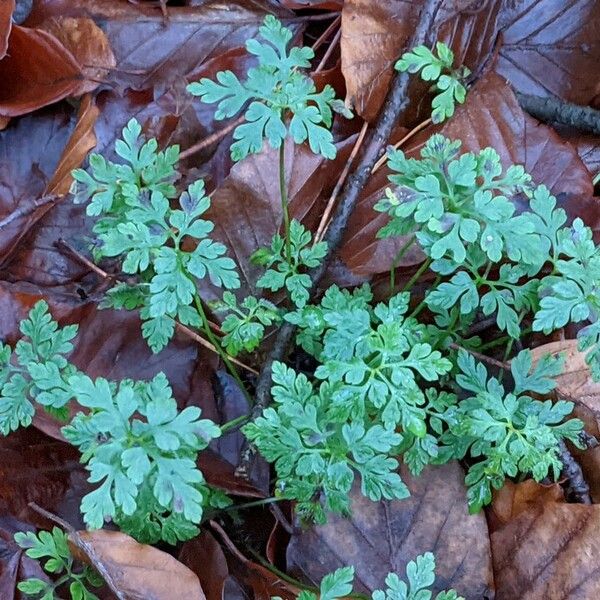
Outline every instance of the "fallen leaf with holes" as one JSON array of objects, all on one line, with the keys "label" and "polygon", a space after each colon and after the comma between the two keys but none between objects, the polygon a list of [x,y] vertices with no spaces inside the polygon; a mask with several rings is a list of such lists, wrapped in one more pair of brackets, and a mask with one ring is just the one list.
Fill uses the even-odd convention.
[{"label": "fallen leaf with holes", "polygon": [[103,530],[77,532],[68,536],[72,550],[77,557],[94,566],[113,590],[119,590],[127,600],[171,600],[175,599],[196,600],[207,600],[198,578],[191,570],[172,556],[151,546],[138,543],[133,538],[119,532]]},{"label": "fallen leaf with holes", "polygon": [[600,595],[600,506],[549,502],[537,503],[521,513],[504,527],[492,534],[491,539],[496,591],[496,600],[590,600]]}]

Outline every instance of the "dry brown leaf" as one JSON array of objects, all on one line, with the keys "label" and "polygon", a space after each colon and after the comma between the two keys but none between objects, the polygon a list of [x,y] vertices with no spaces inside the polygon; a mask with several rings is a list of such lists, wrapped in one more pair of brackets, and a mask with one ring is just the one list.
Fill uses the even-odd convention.
[{"label": "dry brown leaf", "polygon": [[8,40],[12,25],[12,15],[15,8],[15,0],[4,0],[0,5],[0,59],[4,57],[7,51],[8,45]]},{"label": "dry brown leaf", "polygon": [[53,17],[41,24],[40,28],[54,36],[73,56],[80,66],[83,76],[75,95],[79,95],[90,92],[97,88],[99,83],[106,78],[108,71],[116,66],[116,61],[108,40],[104,32],[90,18]]},{"label": "dry brown leaf", "polygon": [[546,502],[529,508],[501,529],[492,534],[491,539],[497,600],[590,600],[600,596],[600,506]]},{"label": "dry brown leaf", "polygon": [[594,0],[571,0],[567,2],[554,0],[522,0],[508,3],[503,15],[503,43],[499,53],[498,71],[509,79],[518,91],[541,96],[557,96],[565,100],[584,105],[589,104],[599,92],[598,63],[600,59],[600,4]]},{"label": "dry brown leaf", "polygon": [[77,557],[94,566],[107,582],[113,590],[118,589],[126,600],[206,600],[205,596],[197,576],[187,567],[170,555],[151,546],[138,543],[133,538],[119,532],[103,530],[77,532],[69,535],[70,544]]},{"label": "dry brown leaf", "polygon": [[45,190],[44,194],[63,195],[67,194],[73,180],[71,173],[73,169],[80,167],[89,152],[96,144],[96,137],[94,128],[100,112],[91,93],[83,97],[79,109],[76,126],[63,151],[53,176]]},{"label": "dry brown leaf", "polygon": [[0,87],[0,116],[11,117],[22,115],[72,95],[79,89],[81,75],[81,69],[73,55],[52,35],[40,29],[32,29],[14,25],[10,34],[7,54],[0,62],[0,80],[4,83]]},{"label": "dry brown leaf", "polygon": [[356,485],[351,493],[352,513],[349,518],[330,516],[327,524],[299,531],[293,535],[287,553],[288,568],[297,578],[311,581],[316,585],[324,575],[342,566],[351,565],[355,567],[355,590],[366,593],[381,588],[388,572],[395,572],[403,576],[408,562],[425,551],[434,551],[436,555],[436,574],[435,591],[453,588],[468,600],[481,600],[493,587],[487,525],[483,514],[469,515],[467,505],[463,471],[456,461],[442,466],[426,468],[419,477],[411,477],[404,464],[401,469],[403,478],[411,492],[411,496],[403,500],[374,502],[364,497]]},{"label": "dry brown leaf", "polygon": [[490,534],[499,529],[536,503],[551,501],[556,502],[564,502],[564,493],[558,482],[550,485],[543,485],[532,480],[527,480],[520,483],[514,483],[510,481],[506,481],[502,488],[494,491],[492,504],[487,511]]}]

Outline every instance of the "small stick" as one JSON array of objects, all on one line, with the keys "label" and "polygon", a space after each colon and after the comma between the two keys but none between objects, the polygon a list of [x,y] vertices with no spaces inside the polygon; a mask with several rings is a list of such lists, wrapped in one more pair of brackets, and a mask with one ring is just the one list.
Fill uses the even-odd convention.
[{"label": "small stick", "polygon": [[339,15],[326,29],[312,45],[311,47],[313,51],[316,51],[326,40],[334,29],[340,24],[341,20],[341,15]]},{"label": "small stick", "polygon": [[[430,117],[416,126],[403,137],[400,141],[393,145],[393,149],[397,149],[403,145],[407,141],[417,133],[427,127],[432,121]],[[377,162],[372,170],[372,174],[376,172],[380,168],[384,165],[388,157],[386,152]]]},{"label": "small stick", "polygon": [[349,157],[343,170],[328,201],[327,205],[321,218],[317,231],[315,235],[314,244],[322,240],[329,224],[330,217],[340,192],[346,180],[350,170],[364,140],[369,124],[365,121],[363,125]]},{"label": "small stick", "polygon": [[56,515],[42,508],[34,502],[30,502],[29,505],[32,509],[48,519],[58,524],[68,533],[73,542],[89,559],[92,564],[119,600],[128,600],[128,598],[118,587],[111,574],[106,568],[98,556],[93,546],[81,538],[79,534],[72,525]]},{"label": "small stick", "polygon": [[[54,245],[65,250],[71,254],[74,258],[92,270],[100,277],[105,280],[109,280],[120,281],[115,277],[110,275],[97,266],[71,246],[64,239],[59,239]],[[176,329],[199,344],[205,347],[211,351],[218,354],[216,347],[211,343],[186,326],[175,320]],[[235,364],[258,376],[258,371],[233,357],[228,358]],[[222,333],[218,325],[209,321],[210,327],[220,333]]]},{"label": "small stick", "polygon": [[28,216],[34,212],[39,208],[48,205],[62,197],[61,196],[50,194],[52,195],[46,195],[36,199],[32,199],[30,203],[24,204],[6,216],[4,219],[0,220],[0,230],[4,229],[18,219],[23,217]]},{"label": "small stick", "polygon": [[588,106],[581,106],[576,104],[563,101],[557,98],[549,97],[545,98],[516,92],[516,96],[520,105],[523,109],[534,117],[544,122],[565,124],[579,130],[590,132],[600,136],[600,111]]},{"label": "small stick", "polygon": [[329,46],[318,65],[314,72],[316,74],[323,70],[327,62],[340,40],[341,36],[341,28],[339,28]]},{"label": "small stick", "polygon": [[449,344],[450,348],[457,350],[462,350],[470,354],[479,360],[488,364],[504,370],[510,371],[510,366],[508,363],[500,361],[473,350],[463,347],[453,342]]},{"label": "small stick", "polygon": [[245,121],[245,117],[242,116],[227,125],[222,129],[210,135],[201,141],[191,146],[182,152],[180,154],[180,161],[216,143],[225,137],[230,132]]}]

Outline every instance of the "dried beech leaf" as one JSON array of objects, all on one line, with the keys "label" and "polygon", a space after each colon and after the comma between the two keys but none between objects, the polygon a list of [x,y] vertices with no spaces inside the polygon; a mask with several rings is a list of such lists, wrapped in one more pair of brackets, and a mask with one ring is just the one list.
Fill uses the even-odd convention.
[{"label": "dried beech leaf", "polygon": [[496,600],[513,600],[517,599],[536,600],[589,600],[600,595],[600,582],[597,558],[600,554],[600,506],[546,502],[534,505],[491,536],[496,592]]},{"label": "dried beech leaf", "polygon": [[455,461],[440,467],[427,467],[419,477],[413,478],[403,466],[402,475],[411,492],[411,496],[405,500],[373,502],[361,495],[357,485],[352,492],[352,515],[348,518],[330,516],[327,524],[300,531],[293,535],[287,552],[288,568],[299,578],[317,583],[327,573],[345,565],[355,565],[355,591],[366,592],[381,588],[387,573],[391,571],[403,575],[408,562],[424,552],[434,551],[436,555],[436,581],[433,587],[436,591],[453,588],[468,600],[480,600],[492,588],[491,560],[486,522],[483,514],[468,515],[463,471]]},{"label": "dried beech leaf", "polygon": [[22,115],[75,94],[79,88],[82,74],[79,64],[70,52],[52,35],[40,29],[25,28],[14,24],[10,34],[7,54],[0,62],[0,80],[4,83],[0,87],[0,116],[11,117]]},{"label": "dried beech leaf", "polygon": [[78,113],[76,126],[63,151],[53,176],[45,190],[45,194],[63,195],[67,194],[73,180],[71,173],[73,169],[80,167],[87,157],[88,153],[96,144],[96,139],[94,128],[99,115],[99,110],[92,95],[88,94],[82,100]]},{"label": "dried beech leaf", "polygon": [[[538,360],[546,353],[553,355],[561,354],[565,355],[565,364],[562,374],[556,378],[557,385],[556,390],[556,396],[575,403],[574,415],[584,422],[586,431],[600,440],[600,384],[592,380],[590,370],[585,361],[585,353],[578,351],[576,338],[547,343],[532,350],[534,361]],[[573,448],[573,452],[581,466],[586,481],[590,488],[590,494],[594,502],[600,502],[600,446],[583,451]]]},{"label": "dried beech leaf", "polygon": [[533,505],[542,502],[565,502],[564,494],[560,484],[556,483],[548,485],[543,485],[530,479],[520,483],[506,482],[500,490],[494,490],[492,505],[487,509],[488,523],[491,533],[501,528]]},{"label": "dried beech leaf", "polygon": [[115,67],[116,61],[108,40],[102,29],[95,24],[93,20],[86,18],[56,17],[41,23],[40,28],[54,36],[73,55],[80,66],[83,76],[76,94],[78,95],[95,90],[101,81],[107,77],[110,69]]},{"label": "dried beech leaf", "polygon": [[197,576],[187,567],[170,555],[151,546],[140,544],[130,537],[119,532],[103,530],[81,531],[69,536],[71,547],[77,549],[76,555],[95,567],[106,580],[110,579],[114,587],[120,591],[127,600],[171,600],[175,598],[189,600],[207,600]]},{"label": "dried beech leaf", "polygon": [[265,14],[271,13],[281,18],[292,15],[273,0],[264,0],[220,2],[214,0],[190,7],[169,7],[168,19],[164,19],[162,12],[149,4],[120,1],[92,0],[56,0],[37,3],[28,20],[31,25],[38,26],[50,17],[88,17],[100,25],[108,38],[115,56],[118,69],[111,78],[118,85],[139,90],[155,87],[163,89],[179,78],[188,76],[209,58],[219,56],[231,48],[243,47],[247,39],[255,36]]},{"label": "dried beech leaf", "polygon": [[600,60],[600,39],[597,34],[600,29],[600,4],[593,0],[572,0],[565,2],[554,0],[521,0],[517,2],[507,3],[508,7],[503,14],[503,43],[500,49],[497,70],[511,81],[512,85],[520,92],[542,96],[557,96],[565,100],[587,106],[599,92],[598,83],[598,64]]},{"label": "dried beech leaf", "polygon": [[15,8],[15,0],[4,0],[0,5],[0,59],[4,57],[7,51],[8,45],[8,40],[12,25],[12,15]]}]

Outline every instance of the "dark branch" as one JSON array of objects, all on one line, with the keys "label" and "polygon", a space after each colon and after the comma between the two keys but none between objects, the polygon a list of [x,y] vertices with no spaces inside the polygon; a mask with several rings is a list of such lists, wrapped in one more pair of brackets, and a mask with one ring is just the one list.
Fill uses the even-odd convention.
[{"label": "dark branch", "polygon": [[[396,73],[385,103],[362,155],[353,173],[347,181],[340,196],[339,203],[324,240],[328,245],[328,254],[319,266],[310,273],[312,283],[311,298],[315,296],[318,285],[327,270],[329,262],[340,244],[349,219],[367,182],[375,163],[385,150],[385,146],[399,117],[406,109],[409,103],[408,89],[411,76],[407,73]],[[283,360],[296,328],[286,322],[279,331],[275,343],[262,368],[257,383],[255,401],[251,418],[256,418],[270,404],[271,372],[273,362]],[[429,33],[433,29],[434,18],[443,0],[426,0],[422,9],[418,25],[408,45],[411,48],[425,43]],[[254,452],[247,446],[243,449],[241,460],[236,473],[240,476],[247,477],[253,460]]]},{"label": "dark branch", "polygon": [[555,98],[549,97],[545,98],[532,95],[523,94],[518,92],[516,94],[520,106],[527,112],[536,118],[547,123],[558,123],[570,126],[579,130],[593,133],[600,134],[600,111],[589,107],[566,102]]},{"label": "dark branch", "polygon": [[45,206],[54,202],[60,198],[60,196],[54,195],[47,195],[40,198],[36,198],[24,203],[11,213],[7,215],[4,219],[0,220],[0,230],[5,228],[20,218],[28,216],[36,211],[40,207]]},{"label": "dark branch", "polygon": [[564,441],[559,441],[559,454],[563,467],[562,475],[567,479],[563,484],[567,500],[574,503],[587,504],[592,504],[589,485],[585,481],[581,467],[569,451]]}]

